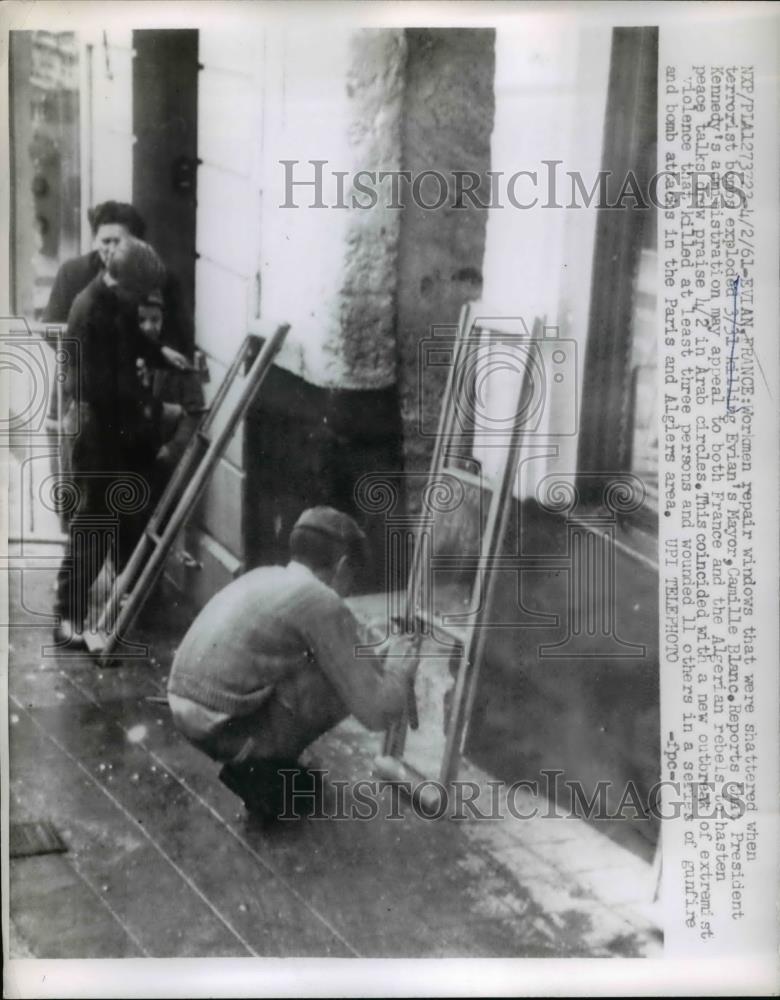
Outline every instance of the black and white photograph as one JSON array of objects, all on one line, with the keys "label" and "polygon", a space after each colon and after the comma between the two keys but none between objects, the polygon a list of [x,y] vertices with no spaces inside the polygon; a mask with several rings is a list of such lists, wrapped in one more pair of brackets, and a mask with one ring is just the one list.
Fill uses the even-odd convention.
[{"label": "black and white photograph", "polygon": [[[44,3],[28,23],[17,9],[4,30],[7,78],[8,284],[0,326],[0,371],[7,396],[2,451],[7,507],[7,718],[3,933],[7,996],[41,996],[13,979],[30,959],[509,959],[662,961],[678,928],[705,942],[754,898],[741,885],[777,873],[771,827],[756,827],[775,795],[750,762],[755,704],[777,711],[749,664],[777,638],[752,626],[766,603],[754,578],[762,517],[752,469],[768,468],[755,434],[776,385],[776,349],[762,354],[761,305],[748,239],[765,176],[752,158],[753,67],[679,66],[663,53],[664,21],[657,5],[561,4],[402,4],[173,4],[156,22],[151,4],[72,4],[73,20]],[[382,972],[383,992],[415,990]],[[319,990],[290,970],[287,990]]]}]

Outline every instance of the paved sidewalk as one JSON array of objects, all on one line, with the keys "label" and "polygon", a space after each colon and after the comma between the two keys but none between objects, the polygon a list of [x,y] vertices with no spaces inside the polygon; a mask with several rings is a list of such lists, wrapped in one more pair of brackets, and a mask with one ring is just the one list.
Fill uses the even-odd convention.
[{"label": "paved sidewalk", "polygon": [[[155,602],[154,620],[143,622],[139,634],[150,645],[151,657],[112,669],[99,669],[89,658],[41,656],[51,634],[48,622],[56,551],[27,547],[28,569],[11,573],[12,644],[10,669],[11,821],[50,820],[69,847],[65,854],[16,859],[10,865],[12,957],[230,956],[505,957],[635,956],[659,954],[661,938],[652,920],[650,867],[578,820],[428,821],[402,805],[402,819],[369,821],[303,820],[262,831],[246,818],[238,800],[217,781],[217,768],[174,732],[162,696],[172,652],[187,620],[169,594]],[[312,748],[333,780],[368,778],[382,739],[349,720]]]}]

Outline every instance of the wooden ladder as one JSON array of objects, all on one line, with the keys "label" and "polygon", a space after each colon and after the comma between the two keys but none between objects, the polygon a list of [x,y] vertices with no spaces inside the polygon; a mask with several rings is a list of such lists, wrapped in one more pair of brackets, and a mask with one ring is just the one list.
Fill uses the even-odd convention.
[{"label": "wooden ladder", "polygon": [[133,623],[148,597],[175,540],[205,489],[209,478],[256,395],[289,331],[289,324],[280,324],[257,351],[257,337],[251,335],[245,338],[211,404],[172,475],[123,573],[116,578],[93,631],[85,631],[84,636],[88,649],[105,662],[119,654],[115,649]]}]

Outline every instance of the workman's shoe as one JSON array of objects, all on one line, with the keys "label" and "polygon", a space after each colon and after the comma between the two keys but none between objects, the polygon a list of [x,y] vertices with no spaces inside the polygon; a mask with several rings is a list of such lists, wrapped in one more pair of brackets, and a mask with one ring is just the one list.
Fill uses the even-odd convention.
[{"label": "workman's shoe", "polygon": [[323,801],[324,781],[323,783],[324,769],[316,766],[316,762],[306,767],[297,762],[288,762],[278,768],[283,771],[280,794],[284,810],[280,818],[287,819],[299,819],[316,814]]},{"label": "workman's shoe", "polygon": [[266,780],[271,776],[265,773],[265,768],[250,764],[225,764],[219,772],[220,781],[242,800],[248,813],[255,818],[266,822],[275,820],[283,809],[283,799],[277,794],[278,774],[275,782]]},{"label": "workman's shoe", "polygon": [[260,762],[224,765],[219,774],[220,781],[242,800],[249,814],[265,822],[271,822],[281,819],[295,819],[313,813],[319,800],[321,782],[318,775],[304,769],[296,760],[278,759]]},{"label": "workman's shoe", "polygon": [[53,633],[55,642],[58,646],[62,646],[71,649],[82,649],[87,647],[81,629],[70,620],[66,618],[62,618],[59,624],[54,627]]}]

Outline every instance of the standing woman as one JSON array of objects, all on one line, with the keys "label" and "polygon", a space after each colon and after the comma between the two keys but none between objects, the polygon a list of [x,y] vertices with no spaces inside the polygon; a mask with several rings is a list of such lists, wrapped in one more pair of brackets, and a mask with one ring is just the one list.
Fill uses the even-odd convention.
[{"label": "standing woman", "polygon": [[[132,238],[143,240],[146,228],[143,218],[131,204],[110,200],[89,209],[88,216],[93,236],[93,249],[88,253],[64,262],[58,270],[44,315],[44,323],[68,323],[71,308],[77,296],[107,267],[110,256],[122,240]],[[192,318],[182,299],[178,282],[172,275],[166,273],[161,287],[166,316],[166,339],[180,350],[190,351],[193,340]],[[56,432],[58,420],[66,432],[76,422],[76,414],[69,412],[71,401],[66,381],[62,395],[62,412],[58,413],[56,397],[53,393],[49,404],[48,425],[51,431]],[[71,450],[65,445],[59,445],[60,461],[53,471],[70,472]],[[68,331],[68,337],[78,336],[78,324]],[[64,529],[67,522],[67,514],[63,511],[60,516]]]},{"label": "standing woman", "polygon": [[[72,404],[71,413],[78,406],[78,433],[73,443],[71,487],[78,501],[70,519],[66,553],[58,575],[55,611],[61,618],[54,635],[59,643],[79,644],[88,606],[89,592],[106,556],[111,554],[118,573],[133,550],[148,513],[149,484],[145,481],[156,451],[157,433],[155,416],[136,372],[139,357],[151,367],[189,368],[187,359],[171,348],[154,343],[139,330],[138,305],[164,284],[165,270],[155,251],[142,241],[129,237],[121,240],[109,256],[107,265],[76,297],[70,309],[67,334],[80,342],[79,386],[78,401]],[[120,510],[112,501],[117,489],[131,482],[140,496],[134,510]],[[117,518],[115,532],[105,532],[113,514]]]}]

